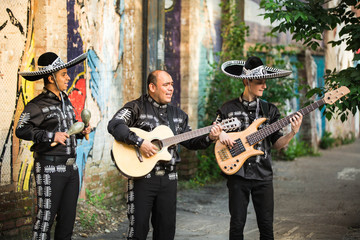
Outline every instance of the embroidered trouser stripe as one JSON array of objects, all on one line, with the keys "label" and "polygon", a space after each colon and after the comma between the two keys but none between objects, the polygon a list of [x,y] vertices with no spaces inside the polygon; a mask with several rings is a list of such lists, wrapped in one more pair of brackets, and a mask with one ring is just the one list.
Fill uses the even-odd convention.
[{"label": "embroidered trouser stripe", "polygon": [[35,161],[35,173],[38,211],[33,228],[33,240],[46,240],[50,239],[50,233],[52,225],[56,216],[55,240],[62,239],[71,239],[76,212],[76,207],[79,190],[79,175],[76,165],[67,166],[63,164],[59,165],[55,165],[47,161]]},{"label": "embroidered trouser stripe", "polygon": [[152,174],[148,174],[147,177],[139,179],[128,179],[128,196],[127,200],[129,224],[128,235],[128,240],[146,240],[149,230],[149,220],[151,214],[151,221],[153,228],[153,240],[170,240],[174,239],[176,222],[176,203],[177,181],[177,173],[170,173],[163,176],[156,176]]}]

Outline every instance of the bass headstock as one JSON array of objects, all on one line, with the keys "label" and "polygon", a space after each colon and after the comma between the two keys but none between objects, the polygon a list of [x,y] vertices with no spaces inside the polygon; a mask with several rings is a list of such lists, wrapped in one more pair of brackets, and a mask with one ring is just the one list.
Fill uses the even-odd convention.
[{"label": "bass headstock", "polygon": [[343,86],[339,88],[326,93],[325,94],[323,98],[324,102],[328,104],[332,104],[339,100],[342,97],[349,93],[351,91],[345,86]]}]

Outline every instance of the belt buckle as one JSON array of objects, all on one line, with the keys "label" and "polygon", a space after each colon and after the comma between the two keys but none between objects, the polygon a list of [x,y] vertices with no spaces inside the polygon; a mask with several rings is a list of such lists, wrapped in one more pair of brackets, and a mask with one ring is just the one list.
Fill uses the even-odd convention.
[{"label": "belt buckle", "polygon": [[66,165],[73,165],[75,162],[75,158],[68,158],[66,162]]},{"label": "belt buckle", "polygon": [[156,172],[155,170],[155,175],[158,176],[164,176],[165,174],[165,170],[157,170]]}]

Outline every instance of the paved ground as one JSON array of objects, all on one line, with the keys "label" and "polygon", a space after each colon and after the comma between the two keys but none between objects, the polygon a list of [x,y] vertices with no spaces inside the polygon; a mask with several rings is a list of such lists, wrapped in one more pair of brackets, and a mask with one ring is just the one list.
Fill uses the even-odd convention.
[{"label": "paved ground", "polygon": [[[275,195],[275,219],[274,223],[275,239],[286,240],[318,239],[325,240],[339,239],[344,240],[353,240],[360,239],[360,139],[356,143],[321,152],[321,157],[304,157],[291,162],[274,162],[275,177],[274,181]],[[227,204],[227,191],[224,181],[203,188],[180,191],[178,195],[177,228],[175,240],[221,240],[228,239],[229,219]],[[248,211],[248,218],[245,229],[245,239],[250,240],[259,238],[253,207],[250,205]],[[127,227],[127,222],[123,222],[118,231],[88,238],[90,240],[107,240],[124,239],[125,232]],[[150,233],[148,239],[152,239]]]}]

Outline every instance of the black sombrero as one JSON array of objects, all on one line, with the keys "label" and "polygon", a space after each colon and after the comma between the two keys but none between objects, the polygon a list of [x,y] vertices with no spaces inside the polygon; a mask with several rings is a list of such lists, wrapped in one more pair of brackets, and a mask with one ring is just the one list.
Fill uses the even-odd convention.
[{"label": "black sombrero", "polygon": [[257,79],[268,79],[284,77],[290,75],[292,72],[288,70],[283,70],[275,68],[264,66],[260,58],[256,57],[249,57],[247,61],[235,60],[228,61],[222,64],[221,67],[222,71],[227,75],[231,77],[242,79],[250,79],[248,80]]},{"label": "black sombrero", "polygon": [[63,62],[58,55],[52,52],[46,52],[39,57],[38,62],[39,69],[38,71],[28,72],[19,72],[19,74],[27,80],[32,81],[38,80],[43,78],[50,74],[58,71],[65,68],[69,68],[81,62],[86,59],[88,53],[84,53],[72,60],[66,63]]}]

